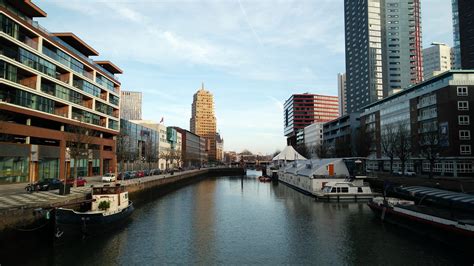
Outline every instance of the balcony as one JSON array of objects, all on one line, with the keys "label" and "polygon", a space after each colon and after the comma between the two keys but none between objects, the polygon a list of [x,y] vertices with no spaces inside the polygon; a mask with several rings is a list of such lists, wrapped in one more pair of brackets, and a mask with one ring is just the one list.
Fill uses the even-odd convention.
[{"label": "balcony", "polygon": [[34,90],[36,89],[37,77],[37,76],[7,63],[5,62],[0,61],[0,64],[4,65],[6,69],[5,70],[0,72],[0,78],[2,78],[30,88]]}]

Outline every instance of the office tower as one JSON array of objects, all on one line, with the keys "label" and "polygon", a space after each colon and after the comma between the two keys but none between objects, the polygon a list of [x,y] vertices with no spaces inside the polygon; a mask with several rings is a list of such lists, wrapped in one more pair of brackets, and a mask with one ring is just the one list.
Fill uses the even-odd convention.
[{"label": "office tower", "polygon": [[[305,127],[316,122],[326,122],[335,119],[339,116],[339,111],[338,96],[332,96],[314,94],[305,93],[301,94],[294,94],[284,102],[284,134],[287,138],[287,145],[296,145],[297,143],[296,137],[299,131],[303,131]],[[304,142],[303,138],[300,142]]]},{"label": "office tower", "polygon": [[0,183],[32,182],[49,178],[64,178],[73,176],[73,169],[77,169],[77,176],[91,176],[116,171],[116,144],[114,139],[119,131],[119,117],[120,83],[115,75],[123,72],[110,61],[94,61],[88,57],[99,53],[73,33],[50,33],[38,24],[35,18],[47,17],[46,13],[30,1],[2,0],[0,4],[0,29],[3,34],[0,39],[0,167]]},{"label": "office tower", "polygon": [[191,132],[196,134],[207,139],[209,146],[208,156],[210,161],[215,161],[217,157],[216,156],[216,119],[214,111],[214,106],[213,95],[209,91],[204,89],[204,83],[202,86],[193,96],[192,111],[192,115],[190,121],[190,128]]},{"label": "office tower", "polygon": [[121,93],[121,97],[120,110],[121,118],[127,120],[141,120],[142,118],[142,92],[130,91],[122,91]]},{"label": "office tower", "polygon": [[473,2],[470,0],[453,0],[452,2],[454,47],[454,68],[459,69],[474,69],[474,11]]},{"label": "office tower", "polygon": [[338,87],[339,107],[339,115],[342,116],[346,114],[347,112],[347,105],[346,86],[346,74],[344,73],[338,73]]},{"label": "office tower", "polygon": [[423,62],[424,78],[425,80],[435,76],[443,72],[450,70],[452,65],[451,58],[451,47],[450,47],[443,43],[433,42],[431,47],[423,49]]}]

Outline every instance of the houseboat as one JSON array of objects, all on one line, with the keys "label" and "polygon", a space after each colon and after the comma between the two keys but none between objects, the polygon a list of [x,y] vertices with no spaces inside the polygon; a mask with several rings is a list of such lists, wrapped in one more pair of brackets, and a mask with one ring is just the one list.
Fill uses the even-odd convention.
[{"label": "houseboat", "polygon": [[128,197],[128,193],[123,185],[118,184],[115,186],[106,185],[92,188],[92,199],[89,204],[91,206],[85,211],[78,211],[73,209],[59,208],[55,209],[56,237],[58,238],[77,235],[94,235],[116,227],[128,218],[132,213],[134,209],[133,204]]},{"label": "houseboat", "polygon": [[377,197],[370,201],[368,205],[377,217],[383,221],[390,223],[412,230],[412,231],[455,246],[462,249],[474,247],[474,212],[471,210],[474,205],[474,195],[447,191],[439,189],[422,187],[408,187],[401,189],[410,194],[412,200],[404,200],[396,198],[389,198]]}]

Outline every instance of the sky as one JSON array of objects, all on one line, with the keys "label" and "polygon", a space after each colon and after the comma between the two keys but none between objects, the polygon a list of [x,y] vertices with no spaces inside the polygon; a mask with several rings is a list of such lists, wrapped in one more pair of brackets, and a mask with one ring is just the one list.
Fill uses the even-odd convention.
[{"label": "sky", "polygon": [[[305,92],[332,95],[337,95],[337,73],[345,72],[344,37],[344,13],[342,0],[300,0],[296,1],[254,0],[173,1],[143,0],[98,1],[86,0],[35,0],[36,4],[48,13],[48,17],[39,19],[39,23],[51,32],[73,32],[100,53],[94,60],[110,60],[125,72],[119,76],[122,90],[143,91],[143,119],[160,121],[163,116],[165,125],[188,129],[193,95],[204,83],[205,88],[213,92],[218,130],[224,138],[224,150],[239,152],[246,149],[256,153],[268,154],[284,148],[286,140],[283,134],[283,104],[292,94]],[[423,47],[428,47],[431,42],[443,42],[452,45],[451,0],[421,0]]]}]

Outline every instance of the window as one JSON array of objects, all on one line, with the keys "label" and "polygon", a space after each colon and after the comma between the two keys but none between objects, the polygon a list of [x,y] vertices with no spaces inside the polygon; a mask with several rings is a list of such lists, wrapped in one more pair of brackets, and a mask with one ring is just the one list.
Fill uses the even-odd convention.
[{"label": "window", "polygon": [[460,154],[463,155],[470,155],[471,153],[471,145],[460,145]]},{"label": "window", "polygon": [[470,130],[459,130],[459,139],[462,140],[470,140]]},{"label": "window", "polygon": [[468,96],[468,88],[466,87],[457,87],[457,96]]},{"label": "window", "polygon": [[469,117],[468,115],[459,115],[458,118],[458,124],[461,125],[468,125],[470,124]]},{"label": "window", "polygon": [[348,193],[349,191],[348,192],[348,187],[342,187],[341,190],[342,193]]},{"label": "window", "polygon": [[462,173],[471,173],[472,171],[472,163],[462,162],[458,162],[457,165],[457,172]]},{"label": "window", "polygon": [[458,103],[458,110],[462,111],[467,110],[469,110],[469,102],[467,101],[460,101],[456,102]]}]

